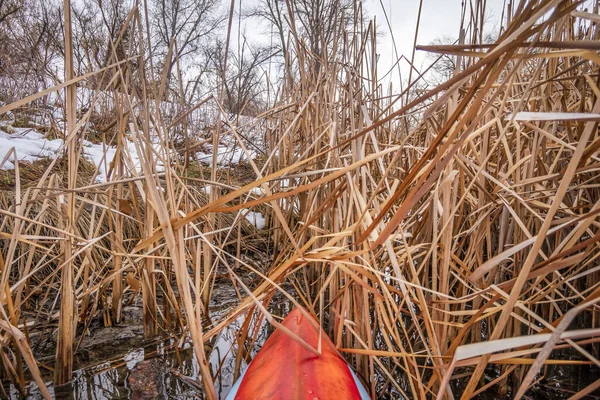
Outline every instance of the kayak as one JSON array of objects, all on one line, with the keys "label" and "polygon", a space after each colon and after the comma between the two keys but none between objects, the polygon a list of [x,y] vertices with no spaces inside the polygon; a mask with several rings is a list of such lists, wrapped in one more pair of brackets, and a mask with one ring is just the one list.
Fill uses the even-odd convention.
[{"label": "kayak", "polygon": [[282,324],[314,349],[318,349],[319,337],[321,335],[321,355],[316,355],[278,328],[269,338],[245,371],[235,384],[225,400],[268,399],[318,400],[337,399],[349,399],[366,400],[370,398],[365,388],[329,338],[312,317],[306,317],[299,309],[295,309],[283,320]]}]

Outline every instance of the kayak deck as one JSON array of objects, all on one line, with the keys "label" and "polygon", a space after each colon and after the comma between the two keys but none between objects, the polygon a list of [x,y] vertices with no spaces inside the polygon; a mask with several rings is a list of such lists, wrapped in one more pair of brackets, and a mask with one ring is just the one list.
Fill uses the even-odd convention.
[{"label": "kayak deck", "polygon": [[[269,338],[244,373],[235,384],[227,398],[232,400],[263,399],[325,400],[330,399],[369,399],[368,394],[345,360],[339,355],[329,337],[323,332],[321,336],[321,355],[318,356],[278,329]],[[298,309],[294,309],[283,321],[283,325],[314,348],[318,350],[320,328],[314,319],[305,317]]]}]

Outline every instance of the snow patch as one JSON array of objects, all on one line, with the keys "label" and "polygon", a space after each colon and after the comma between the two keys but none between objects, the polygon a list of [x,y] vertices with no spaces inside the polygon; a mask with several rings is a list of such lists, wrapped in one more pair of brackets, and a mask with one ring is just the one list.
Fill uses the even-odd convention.
[{"label": "snow patch", "polygon": [[[0,131],[0,160],[4,159],[11,149],[14,148],[18,159],[22,161],[34,162],[43,157],[49,157],[54,158],[62,147],[64,142],[60,139],[48,140],[41,134],[35,130],[22,128],[14,128],[14,133],[10,134]],[[11,155],[8,162],[1,169],[14,169],[14,155]]]},{"label": "snow patch", "polygon": [[254,212],[250,211],[247,209],[242,209],[242,213],[244,213],[247,221],[258,229],[264,229],[266,224],[266,220],[260,212]]},{"label": "snow patch", "polygon": [[[44,158],[56,158],[60,153],[65,145],[62,139],[47,140],[44,135],[33,129],[27,128],[15,128],[15,132],[10,135],[0,130],[0,162],[4,159],[11,149],[15,149],[16,157],[19,161],[34,162]],[[114,160],[117,150],[115,146],[108,146],[102,143],[95,144],[85,140],[82,142],[83,148],[82,155],[99,170],[95,181],[102,182],[106,182],[111,162]],[[133,142],[126,140],[127,152],[130,156],[133,166],[138,173],[142,173],[141,168],[140,158]],[[11,154],[1,169],[6,170],[10,170],[14,169],[14,161],[15,154]],[[163,171],[165,166],[159,161],[156,166],[157,171]],[[157,152],[161,147],[157,144],[152,144]]]},{"label": "snow patch", "polygon": [[[239,164],[247,159],[245,152],[240,148],[233,148],[233,146],[228,146],[222,145],[217,148],[217,165],[235,165]],[[197,153],[198,161],[211,167],[213,163],[213,157],[212,153],[206,153],[201,151]],[[249,151],[251,157],[256,157],[256,152]]]},{"label": "snow patch", "polygon": [[[7,161],[0,168],[4,170],[13,170],[15,157],[20,161],[34,162],[44,158],[55,158],[61,155],[64,149],[64,141],[60,139],[48,140],[43,134],[32,128],[15,128],[10,134],[0,130],[0,163],[11,149],[15,148],[15,153],[8,157]],[[216,150],[216,160],[219,167],[233,166],[257,157],[263,148],[262,125],[261,121],[251,117],[239,116],[239,121],[242,126],[237,127],[246,139],[247,154],[230,132],[225,131]],[[82,144],[82,156],[91,163],[98,168],[97,182],[107,182],[110,166],[116,155],[117,150],[116,146],[110,146],[103,143],[97,144],[84,140]],[[142,172],[140,158],[133,142],[125,139],[124,157],[126,169],[133,173],[134,168],[140,175]],[[197,160],[206,165],[212,166],[213,160],[213,149],[212,145],[208,145],[196,153]],[[165,149],[158,143],[151,143],[155,153],[164,154]],[[261,188],[254,188],[250,194],[260,197],[265,195]],[[157,172],[164,171],[164,166],[155,158]],[[58,107],[51,109],[59,113],[62,109]],[[172,157],[179,156],[173,152]],[[292,181],[287,181],[288,186]]]}]

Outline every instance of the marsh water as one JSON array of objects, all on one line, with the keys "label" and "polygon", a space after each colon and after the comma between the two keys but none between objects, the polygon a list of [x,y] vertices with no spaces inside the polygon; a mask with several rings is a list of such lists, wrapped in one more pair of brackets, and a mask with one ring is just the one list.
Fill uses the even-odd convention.
[{"label": "marsh water", "polygon": [[[203,393],[200,385],[198,364],[189,340],[175,343],[174,339],[165,336],[152,339],[144,339],[143,330],[141,323],[142,313],[141,304],[124,307],[124,319],[118,326],[94,328],[90,335],[85,336],[75,355],[74,378],[71,385],[56,390],[52,384],[52,375],[49,369],[40,368],[51,394],[58,399],[192,399],[203,398]],[[234,383],[235,356],[237,344],[236,335],[245,318],[243,313],[235,321],[222,331],[212,344],[209,359],[213,371],[220,370],[215,380],[215,387],[220,398],[225,398]],[[228,285],[222,285],[215,290],[210,310],[212,320],[216,321],[238,303],[234,289]],[[263,319],[256,342],[250,352],[253,356],[258,351],[270,333],[272,329]],[[290,310],[289,302],[276,296],[272,302],[269,311],[276,315],[286,315]],[[11,385],[4,383],[4,388],[11,398],[21,398],[19,392]],[[32,382],[28,398],[35,399],[43,398]],[[247,367],[242,360],[241,371]]]},{"label": "marsh water", "polygon": [[[142,313],[141,304],[134,304],[124,308],[124,320],[117,326],[107,327],[97,326],[91,328],[89,334],[85,335],[75,355],[74,378],[71,385],[58,389],[53,388],[51,370],[45,366],[43,357],[40,364],[47,386],[56,399],[196,399],[204,397],[199,378],[198,363],[188,340],[176,341],[166,335],[151,339],[144,339],[141,321]],[[546,367],[544,376],[532,390],[528,391],[529,398],[542,399],[564,399],[600,378],[600,369],[590,365],[562,366]],[[220,398],[225,398],[233,385],[237,348],[236,336],[246,316],[242,314],[221,332],[207,350],[212,371],[216,372],[215,387]],[[209,310],[212,321],[217,321],[239,303],[236,294],[231,285],[219,285],[214,292]],[[385,393],[384,399],[399,399],[403,397],[386,380],[383,374],[376,376],[376,385],[378,393]],[[276,295],[271,302],[269,311],[276,316],[285,316],[291,309],[291,303],[285,297]],[[257,339],[250,351],[251,356],[255,355],[272,331],[272,327],[264,321],[258,329]],[[486,369],[485,380],[491,381],[503,373],[499,365]],[[482,399],[511,399],[511,388],[501,397],[496,393],[488,392],[477,396]],[[19,393],[11,384],[3,382],[5,391],[14,399],[22,398]],[[455,394],[460,392],[467,379],[455,379],[452,384]],[[33,399],[43,399],[33,382],[27,397]],[[46,359],[50,365],[53,357],[53,344],[49,342]],[[397,378],[401,386],[406,386],[402,374],[399,370]],[[568,353],[560,356],[564,359],[573,359],[574,354],[569,349]],[[594,393],[586,398],[600,400],[600,393]],[[241,372],[248,366],[242,361]]]}]

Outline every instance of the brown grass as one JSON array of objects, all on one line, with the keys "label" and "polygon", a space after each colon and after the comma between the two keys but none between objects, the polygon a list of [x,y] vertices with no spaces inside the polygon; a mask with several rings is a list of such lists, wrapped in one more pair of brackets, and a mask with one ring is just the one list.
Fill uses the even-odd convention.
[{"label": "brown grass", "polygon": [[[208,399],[216,397],[204,344],[241,314],[280,326],[264,307],[278,290],[316,316],[376,397],[394,394],[408,398],[469,398],[483,392],[522,399],[557,363],[568,370],[579,365],[598,369],[600,278],[598,242],[600,238],[599,133],[600,95],[597,15],[578,11],[579,1],[531,0],[515,4],[496,43],[483,46],[479,38],[484,22],[475,14],[464,32],[467,45],[427,46],[425,50],[457,56],[461,63],[450,80],[435,88],[414,92],[422,77],[413,75],[408,89],[392,96],[378,83],[376,67],[376,26],[357,22],[353,32],[337,31],[333,43],[340,57],[322,60],[317,74],[313,57],[299,41],[292,39],[286,76],[273,109],[260,116],[270,128],[265,133],[266,158],[250,162],[237,177],[215,166],[206,171],[175,156],[158,100],[161,90],[146,88],[143,47],[133,49],[127,60],[112,59],[105,69],[92,73],[121,78],[114,97],[137,118],[118,113],[115,126],[118,154],[108,184],[77,181],[79,142],[86,134],[86,113],[77,120],[73,103],[67,102],[67,168],[61,177],[55,170],[56,160],[39,171],[35,188],[16,162],[14,190],[2,192],[0,216],[1,330],[4,336],[2,366],[15,385],[24,390],[25,368],[48,397],[26,335],[50,322],[59,324],[55,369],[57,385],[70,380],[73,350],[82,328],[102,313],[103,296],[111,296],[110,319],[118,323],[126,289],[133,278],[141,287],[146,335],[153,336],[161,329],[178,338],[188,334],[197,357]],[[254,233],[241,214],[243,207],[264,212],[269,226],[261,236],[274,261],[259,271],[241,258],[240,250]],[[218,275],[224,271],[238,290],[240,304],[225,316],[206,325],[206,311]],[[214,130],[213,144],[227,134],[247,153],[248,145],[235,121]],[[122,138],[129,137],[143,154],[141,174],[130,168]],[[133,9],[123,29],[147,39],[138,9]],[[598,389],[599,379],[584,388],[570,387],[572,398],[582,398]],[[74,90],[80,78],[67,74],[65,83],[51,90]],[[253,271],[261,278],[251,291],[240,272]],[[253,342],[252,324],[244,324],[239,340]],[[5,112],[31,102],[36,95],[0,109]],[[127,68],[124,76],[122,65],[136,59],[141,69]],[[209,197],[197,189],[207,183],[212,188]],[[150,144],[156,134],[161,146],[156,152]],[[250,195],[252,188],[263,188],[263,196]],[[157,160],[168,166],[164,172],[156,171]],[[127,83],[141,80],[141,90]],[[238,361],[246,355],[240,345]]]}]

